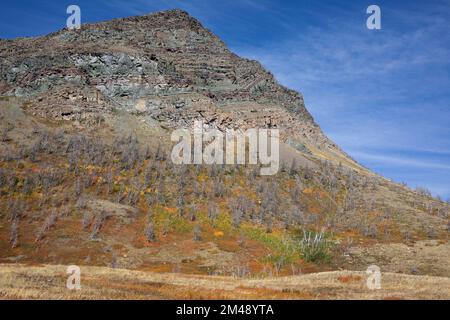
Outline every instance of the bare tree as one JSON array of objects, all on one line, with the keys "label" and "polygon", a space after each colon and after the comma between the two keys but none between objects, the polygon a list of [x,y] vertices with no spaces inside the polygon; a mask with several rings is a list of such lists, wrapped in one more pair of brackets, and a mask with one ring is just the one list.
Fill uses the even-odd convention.
[{"label": "bare tree", "polygon": [[233,227],[238,228],[240,224],[242,217],[243,213],[241,208],[237,200],[235,199],[231,199],[228,204],[231,212],[232,222]]},{"label": "bare tree", "polygon": [[130,206],[134,206],[138,203],[140,194],[140,192],[135,190],[131,190],[128,194],[128,203]]},{"label": "bare tree", "polygon": [[154,229],[154,226],[152,222],[149,222],[145,230],[145,235],[148,242],[152,242],[156,241],[156,237]]},{"label": "bare tree", "polygon": [[418,186],[415,191],[420,195],[427,197],[432,197],[431,191],[424,187],[422,187]]},{"label": "bare tree", "polygon": [[215,203],[211,201],[208,203],[208,207],[207,214],[208,218],[211,223],[214,224],[219,212],[217,207]]},{"label": "bare tree", "polygon": [[114,183],[113,174],[111,170],[109,170],[106,175],[105,180],[107,187],[107,194],[111,194],[113,191],[113,187]]},{"label": "bare tree", "polygon": [[294,159],[293,157],[289,171],[289,175],[292,177],[294,177],[298,172],[298,167],[296,161],[295,157]]},{"label": "bare tree", "polygon": [[153,194],[150,194],[146,195],[146,199],[147,205],[150,209],[156,202],[156,196]]},{"label": "bare tree", "polygon": [[44,220],[43,225],[39,229],[37,233],[35,241],[37,242],[43,239],[45,235],[45,234],[51,227],[55,225],[57,219],[57,215],[56,211],[52,211],[52,213]]},{"label": "bare tree", "polygon": [[161,177],[159,181],[158,188],[158,202],[163,205],[166,203],[166,193],[165,182],[163,177]]},{"label": "bare tree", "polygon": [[291,197],[292,201],[296,204],[299,204],[302,191],[302,184],[300,179],[296,179],[295,185],[291,192]]},{"label": "bare tree", "polygon": [[86,211],[83,215],[82,220],[82,224],[83,230],[86,230],[89,226],[91,223],[91,218],[90,216]]},{"label": "bare tree", "polygon": [[216,197],[220,198],[224,196],[226,192],[223,181],[222,182],[219,178],[214,181],[213,190],[213,196]]},{"label": "bare tree", "polygon": [[194,204],[192,204],[189,209],[190,215],[189,213],[189,217],[190,221],[195,221],[197,219],[196,214],[197,210],[197,206]]},{"label": "bare tree", "polygon": [[162,148],[161,144],[158,144],[156,151],[154,155],[155,156],[155,160],[160,161],[162,161],[166,160],[166,155],[163,149]]},{"label": "bare tree", "polygon": [[185,200],[183,195],[181,194],[180,194],[177,199],[177,206],[180,218],[181,217],[183,217],[185,213]]},{"label": "bare tree", "polygon": [[83,193],[78,199],[76,203],[76,208],[79,210],[86,209],[87,207],[87,203],[86,198]]},{"label": "bare tree", "polygon": [[92,231],[90,237],[91,240],[96,238],[100,231],[104,223],[108,217],[108,215],[106,211],[101,211],[101,213],[95,217],[92,228]]},{"label": "bare tree", "polygon": [[10,240],[11,248],[14,248],[18,246],[19,225],[19,223],[18,219],[16,219],[12,222],[11,226],[10,235]]},{"label": "bare tree", "polygon": [[201,228],[200,224],[196,224],[194,227],[193,233],[193,237],[194,241],[201,241]]},{"label": "bare tree", "polygon": [[0,138],[1,142],[5,142],[9,141],[8,132],[9,134],[9,128],[6,126],[2,128],[0,134]]},{"label": "bare tree", "polygon": [[82,185],[80,179],[78,179],[75,181],[74,190],[75,196],[78,197],[81,195],[82,191]]}]

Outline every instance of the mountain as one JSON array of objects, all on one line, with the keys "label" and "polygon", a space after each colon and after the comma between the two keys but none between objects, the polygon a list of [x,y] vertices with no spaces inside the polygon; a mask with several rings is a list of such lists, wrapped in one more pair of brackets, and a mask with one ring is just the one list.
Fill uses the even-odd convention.
[{"label": "mountain", "polygon": [[[146,15],[83,25],[80,30],[61,30],[42,37],[0,41],[0,113],[1,129],[0,170],[1,194],[0,262],[97,265],[143,270],[212,274],[284,274],[339,269],[363,270],[374,262],[385,271],[449,276],[448,260],[449,206],[422,190],[413,190],[375,174],[352,159],[324,134],[306,108],[301,94],[278,84],[274,76],[257,62],[237,56],[217,37],[184,11],[171,10]],[[252,166],[174,166],[166,155],[171,149],[170,134],[174,128],[190,127],[196,119],[218,129],[276,128],[280,130],[282,167],[277,175],[269,178],[257,176]]]},{"label": "mountain", "polygon": [[[30,102],[29,108],[39,115],[56,119],[82,119],[88,121],[97,115],[111,111],[111,105],[128,111],[150,116],[171,127],[189,125],[192,120],[197,119],[221,127],[260,127],[283,128],[282,137],[294,146],[308,149],[307,145],[325,150],[339,160],[357,165],[323,134],[306,109],[301,95],[278,84],[272,74],[264,69],[258,62],[241,58],[230,52],[224,43],[184,11],[174,10],[144,16],[119,19],[97,24],[84,25],[81,31],[63,30],[41,38],[1,42],[2,76],[1,93],[23,97],[38,96]],[[69,98],[83,101],[80,106]]]}]

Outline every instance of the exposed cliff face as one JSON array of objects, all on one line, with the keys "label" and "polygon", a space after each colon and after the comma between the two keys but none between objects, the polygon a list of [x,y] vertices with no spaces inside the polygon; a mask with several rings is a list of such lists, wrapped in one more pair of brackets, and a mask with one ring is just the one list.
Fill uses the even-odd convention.
[{"label": "exposed cliff face", "polygon": [[265,70],[258,62],[241,58],[229,51],[224,43],[184,11],[172,10],[153,14],[85,25],[78,31],[63,30],[42,37],[0,42],[0,94],[29,98],[28,109],[33,114],[51,118],[95,122],[113,108],[121,108],[130,112],[151,117],[169,127],[188,126],[194,119],[202,120],[221,129],[228,127],[241,128],[260,126],[284,129],[281,133],[282,138],[293,146],[311,145],[315,148],[325,149],[338,158],[351,161],[338,147],[325,137],[306,109],[301,95],[278,84],[271,73]]}]

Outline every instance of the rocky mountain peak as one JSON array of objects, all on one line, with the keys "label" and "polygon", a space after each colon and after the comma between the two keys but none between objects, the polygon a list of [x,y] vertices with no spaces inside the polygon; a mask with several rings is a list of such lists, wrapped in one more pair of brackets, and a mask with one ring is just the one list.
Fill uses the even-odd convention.
[{"label": "rocky mountain peak", "polygon": [[306,143],[322,150],[327,149],[345,160],[349,158],[322,133],[305,107],[301,94],[280,85],[271,73],[264,69],[260,63],[240,57],[229,51],[225,43],[203,26],[186,12],[177,9],[138,16],[82,25],[80,30],[62,30],[43,37],[19,39],[0,43],[0,94],[23,97],[29,100],[26,108],[34,114],[51,118],[81,121],[98,118],[112,108],[121,109],[157,120],[169,127],[189,126],[195,120],[201,120],[224,130],[229,127],[239,128],[264,127],[283,129],[282,138],[303,150],[307,150]]},{"label": "rocky mountain peak", "polygon": [[203,28],[203,27],[200,21],[190,15],[188,12],[181,9],[169,9],[171,10],[166,10],[154,13],[152,12],[143,16],[137,16],[143,19],[157,20],[162,23],[161,27],[166,27],[165,23],[172,23],[171,26],[189,26],[192,28]]}]

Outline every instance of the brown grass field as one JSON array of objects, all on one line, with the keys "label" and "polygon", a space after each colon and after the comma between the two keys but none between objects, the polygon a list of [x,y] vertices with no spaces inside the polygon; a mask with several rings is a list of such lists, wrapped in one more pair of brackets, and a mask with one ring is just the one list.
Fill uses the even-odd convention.
[{"label": "brown grass field", "polygon": [[162,299],[308,299],[312,300],[323,299],[450,299],[450,279],[443,277],[418,276],[390,273],[382,273],[380,290],[371,290],[366,287],[367,276],[364,272],[346,271],[325,272],[296,276],[258,279],[237,279],[232,277],[193,275],[170,273],[159,273],[86,266],[81,266],[81,290],[70,290],[66,288],[66,265],[49,265],[29,266],[21,264],[0,264],[0,299]]}]

